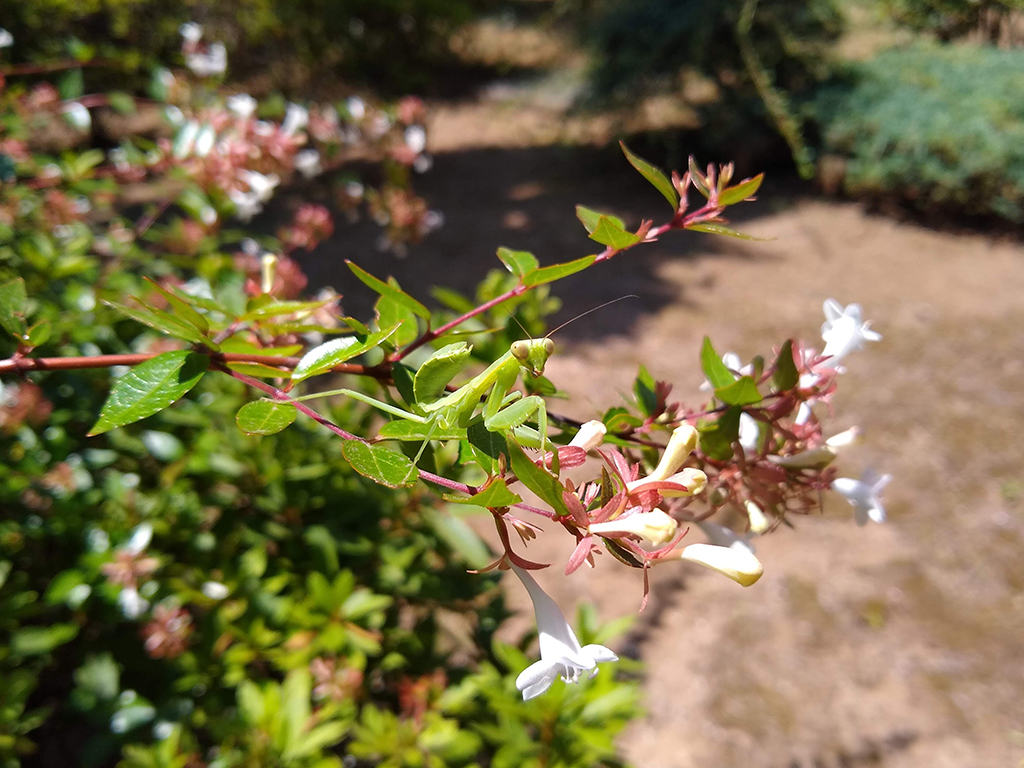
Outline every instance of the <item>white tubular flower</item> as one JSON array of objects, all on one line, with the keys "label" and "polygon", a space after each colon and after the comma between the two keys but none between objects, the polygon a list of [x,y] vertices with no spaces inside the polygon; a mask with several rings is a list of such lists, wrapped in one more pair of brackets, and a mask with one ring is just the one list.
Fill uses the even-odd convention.
[{"label": "white tubular flower", "polygon": [[849,478],[836,478],[831,485],[832,490],[844,497],[855,508],[855,518],[857,525],[864,526],[869,520],[877,523],[884,523],[887,517],[886,512],[879,498],[880,493],[892,479],[891,475],[879,475],[873,470],[869,468],[863,474],[860,480]]},{"label": "white tubular flower", "polygon": [[222,74],[226,71],[227,61],[226,47],[220,41],[210,45],[206,53],[190,53],[185,56],[186,66],[196,75],[200,77],[208,77]]},{"label": "white tubular flower", "polygon": [[543,694],[559,676],[567,683],[577,683],[583,671],[589,671],[591,676],[597,674],[597,663],[617,661],[618,657],[609,649],[601,645],[593,644],[581,647],[573,631],[555,602],[544,592],[528,572],[512,564],[511,569],[523,583],[530,595],[534,607],[539,636],[541,659],[527,668],[517,677],[516,686],[525,701]]},{"label": "white tubular flower", "polygon": [[67,120],[73,127],[82,132],[90,131],[91,126],[91,116],[89,110],[82,104],[78,102],[71,102],[64,105],[62,109]]},{"label": "white tubular flower", "polygon": [[146,550],[151,542],[153,533],[153,528],[151,524],[147,522],[139,525],[134,531],[128,542],[124,545],[123,550],[133,555],[137,555]]},{"label": "white tubular flower", "polygon": [[203,37],[203,26],[193,22],[188,22],[182,24],[179,28],[179,32],[185,43],[196,44]]},{"label": "white tubular flower", "polygon": [[822,327],[822,337],[826,344],[822,354],[830,357],[821,366],[828,368],[836,368],[840,360],[850,353],[862,347],[865,341],[879,341],[883,337],[878,333],[870,329],[870,321],[861,321],[861,308],[857,303],[844,307],[834,299],[827,299],[823,306],[826,320]]},{"label": "white tubular flower", "polygon": [[0,28],[0,48],[4,48],[9,47],[14,44],[14,38],[12,34],[7,30],[3,28]]},{"label": "white tubular flower", "polygon": [[745,587],[753,584],[763,575],[763,567],[758,559],[750,552],[738,548],[699,543],[689,545],[683,549],[679,559],[695,563],[724,575]]},{"label": "white tubular flower", "polygon": [[238,218],[244,222],[248,222],[256,215],[262,211],[262,205],[257,195],[236,190],[229,190],[229,197],[235,206],[235,213]]},{"label": "white tubular flower", "polygon": [[310,179],[320,174],[323,170],[319,152],[315,149],[306,149],[297,153],[295,157],[295,167],[305,178]]},{"label": "white tubular flower", "polygon": [[126,618],[133,619],[137,618],[149,608],[149,602],[139,594],[138,590],[133,587],[125,587],[120,593],[118,597],[118,604],[123,614]]},{"label": "white tubular flower", "polygon": [[205,596],[213,600],[222,600],[228,596],[229,592],[229,588],[221,582],[209,581],[202,585],[201,590]]},{"label": "white tubular flower", "polygon": [[258,104],[257,100],[247,93],[242,93],[233,95],[227,98],[226,103],[227,108],[238,117],[243,120],[249,119],[256,111]]},{"label": "white tubular flower", "polygon": [[760,428],[756,419],[744,412],[740,414],[738,439],[746,454],[756,453],[760,437]]},{"label": "white tubular flower", "polygon": [[292,136],[307,126],[309,114],[308,110],[298,104],[290,103],[287,108],[285,116],[281,126],[282,133],[287,136]]},{"label": "white tubular flower", "polygon": [[808,469],[828,466],[838,455],[839,448],[853,443],[859,433],[858,427],[853,427],[826,440],[822,445],[812,449],[788,456],[771,455],[767,458],[779,466],[789,469]]},{"label": "white tubular flower", "polygon": [[198,133],[193,148],[194,154],[198,157],[206,157],[211,151],[216,141],[216,132],[211,124],[205,124]]},{"label": "white tubular flower", "polygon": [[699,435],[698,431],[692,426],[685,423],[674,430],[656,469],[643,480],[650,481],[656,481],[665,480],[676,473],[697,446]]},{"label": "white tubular flower", "polygon": [[271,174],[267,175],[257,172],[249,170],[243,170],[239,172],[239,177],[249,185],[251,193],[262,203],[267,201],[272,197],[274,188],[279,184],[280,180],[276,174]]},{"label": "white tubular flower", "polygon": [[577,433],[572,439],[568,445],[572,447],[578,447],[588,452],[596,449],[602,444],[608,428],[602,422],[597,420],[592,420],[583,424]]},{"label": "white tubular flower", "polygon": [[750,500],[746,500],[744,504],[748,517],[750,525],[750,530],[755,534],[761,534],[770,528],[770,521],[763,511],[757,504]]},{"label": "white tubular flower", "polygon": [[673,539],[679,526],[676,520],[660,509],[655,509],[650,512],[633,514],[601,523],[590,524],[589,532],[603,536],[618,534],[635,534],[655,545],[664,545]]},{"label": "white tubular flower", "polygon": [[407,127],[404,133],[404,139],[407,146],[410,150],[417,154],[425,151],[427,138],[425,129],[419,125],[412,125]]},{"label": "white tubular flower", "polygon": [[346,101],[346,107],[349,114],[352,119],[357,121],[362,119],[364,116],[366,111],[365,104],[359,97],[353,96]]}]

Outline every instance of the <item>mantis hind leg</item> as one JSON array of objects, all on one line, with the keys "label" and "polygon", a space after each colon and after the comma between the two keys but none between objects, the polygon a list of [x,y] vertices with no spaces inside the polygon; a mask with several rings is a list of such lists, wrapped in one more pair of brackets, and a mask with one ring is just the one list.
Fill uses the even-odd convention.
[{"label": "mantis hind leg", "polygon": [[521,426],[536,412],[540,436],[540,448],[543,456],[547,453],[547,421],[546,404],[542,397],[535,395],[523,398],[489,416],[485,416],[484,423],[488,430],[503,432]]}]

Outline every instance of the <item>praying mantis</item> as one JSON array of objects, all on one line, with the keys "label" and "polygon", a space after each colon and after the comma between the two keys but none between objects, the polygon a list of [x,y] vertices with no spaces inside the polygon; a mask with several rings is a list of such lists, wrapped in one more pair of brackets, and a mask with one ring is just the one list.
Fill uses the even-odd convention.
[{"label": "praying mantis", "polygon": [[537,395],[523,397],[522,393],[513,389],[522,371],[536,378],[543,374],[546,363],[555,350],[553,340],[546,338],[518,340],[511,344],[509,350],[476,376],[453,392],[445,393],[445,388],[468,360],[472,347],[464,342],[447,345],[433,354],[416,372],[412,382],[415,402],[410,404],[412,411],[378,400],[363,393],[347,389],[335,390],[328,394],[343,394],[423,428],[403,429],[399,421],[399,429],[382,429],[381,436],[409,440],[423,440],[425,446],[429,439],[454,437],[472,421],[478,405],[484,399],[482,413],[484,426],[490,431],[502,433],[520,427],[536,414],[542,455],[547,450],[547,413],[544,399]]}]

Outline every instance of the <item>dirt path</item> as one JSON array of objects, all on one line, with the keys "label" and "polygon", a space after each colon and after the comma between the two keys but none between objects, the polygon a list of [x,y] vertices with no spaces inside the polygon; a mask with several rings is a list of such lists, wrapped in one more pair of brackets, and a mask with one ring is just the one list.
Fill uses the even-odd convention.
[{"label": "dirt path", "polygon": [[[1014,768],[1024,754],[1024,246],[976,235],[939,233],[865,214],[857,204],[801,200],[770,180],[740,226],[772,241],[751,243],[699,235],[672,237],[558,285],[565,317],[625,293],[639,294],[566,329],[548,371],[556,383],[574,394],[570,413],[588,419],[619,400],[641,361],[675,386],[674,396],[693,400],[701,378],[696,358],[703,333],[747,358],[792,334],[817,340],[823,298],[860,302],[885,340],[854,355],[835,402],[838,430],[857,423],[865,438],[841,458],[844,471],[855,475],[867,464],[896,476],[887,493],[890,523],[859,529],[844,502],[832,500],[821,518],[808,518],[757,543],[767,574],[747,591],[720,577],[680,566],[656,570],[653,602],[622,649],[644,659],[647,716],[621,740],[627,757],[642,768],[860,768]],[[467,289],[494,266],[497,245],[534,250],[546,264],[585,254],[590,246],[572,211],[576,202],[615,212],[631,222],[668,213],[663,200],[632,173],[613,149],[554,149],[472,150],[439,155],[436,167],[417,186],[447,216],[447,225],[403,259],[373,252],[371,225],[340,232],[308,266],[314,281],[352,292],[347,309],[359,312],[359,290],[350,285],[339,259],[351,256],[411,287],[443,282]],[[593,600],[607,619],[635,608],[641,592],[639,575],[604,562],[597,571],[563,578],[556,566],[539,578],[569,613],[575,600]],[[530,556],[563,564],[569,552],[542,543]],[[512,590],[513,603],[526,609],[526,597]]]}]

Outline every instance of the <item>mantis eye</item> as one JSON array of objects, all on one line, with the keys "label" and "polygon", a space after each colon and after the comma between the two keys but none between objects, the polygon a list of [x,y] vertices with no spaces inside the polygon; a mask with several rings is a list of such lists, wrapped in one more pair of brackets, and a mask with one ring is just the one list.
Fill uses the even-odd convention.
[{"label": "mantis eye", "polygon": [[546,354],[550,357],[554,352],[555,346],[553,341],[549,338],[545,338],[543,342],[543,348]]},{"label": "mantis eye", "polygon": [[523,362],[527,359],[529,352],[529,346],[527,342],[522,340],[520,340],[513,343],[510,348],[511,354],[519,361]]}]

